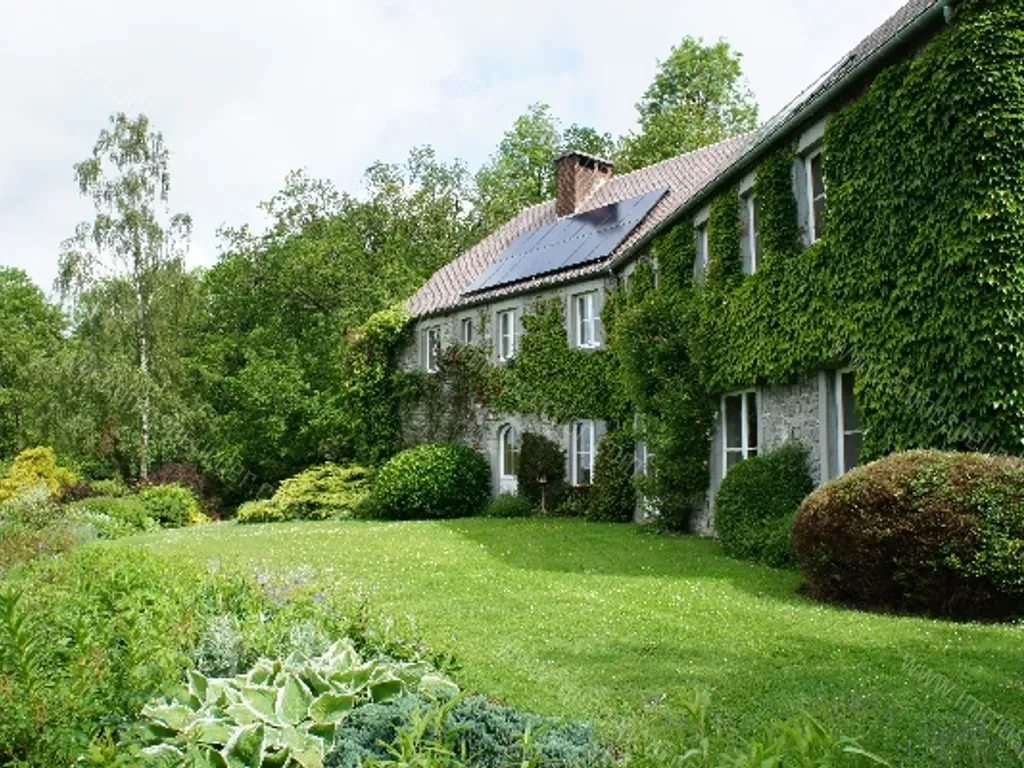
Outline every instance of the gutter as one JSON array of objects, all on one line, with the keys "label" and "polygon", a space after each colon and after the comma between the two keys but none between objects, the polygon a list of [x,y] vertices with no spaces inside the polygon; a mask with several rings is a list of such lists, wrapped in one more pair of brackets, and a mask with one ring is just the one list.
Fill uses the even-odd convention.
[{"label": "gutter", "polygon": [[724,169],[674,212],[664,219],[629,249],[612,260],[606,268],[607,274],[613,275],[617,267],[661,233],[675,225],[678,220],[708,199],[719,184],[760,157],[763,151],[797,124],[807,119],[808,114],[812,114],[831,104],[847,86],[854,82],[908,40],[941,17],[946,23],[950,23],[953,7],[959,0],[941,0],[907,23],[895,34],[876,48],[836,82],[801,106],[789,116],[763,135],[736,160]]}]

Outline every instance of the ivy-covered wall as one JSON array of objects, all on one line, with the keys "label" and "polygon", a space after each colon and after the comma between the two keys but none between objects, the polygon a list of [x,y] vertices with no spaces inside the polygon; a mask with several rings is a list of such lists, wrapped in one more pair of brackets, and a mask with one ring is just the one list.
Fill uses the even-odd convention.
[{"label": "ivy-covered wall", "polygon": [[827,195],[825,237],[809,249],[800,245],[792,180],[793,150],[784,147],[757,169],[756,191],[760,208],[762,255],[760,270],[751,277],[740,276],[732,215],[735,191],[726,191],[713,206],[709,229],[712,278],[699,293],[691,350],[709,392],[756,384],[786,384],[804,373],[839,364],[852,364],[857,372],[857,398],[866,426],[865,453],[870,456],[920,446],[1018,451],[1024,442],[1024,44],[1024,8],[1009,0],[966,0],[959,4],[953,26],[939,35],[918,57],[884,71],[863,95],[829,120],[823,144]]}]

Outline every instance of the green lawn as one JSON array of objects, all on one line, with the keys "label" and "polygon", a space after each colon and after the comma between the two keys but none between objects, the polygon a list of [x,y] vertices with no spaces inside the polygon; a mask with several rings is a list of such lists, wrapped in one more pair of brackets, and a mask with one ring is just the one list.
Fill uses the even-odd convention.
[{"label": "green lawn", "polygon": [[[569,520],[501,521],[474,519],[434,523],[298,523],[256,526],[216,525],[159,533],[129,541],[182,557],[279,572],[310,565],[324,586],[367,595],[375,608],[397,619],[412,616],[423,639],[436,650],[453,649],[463,667],[457,676],[464,686],[529,710],[592,720],[610,740],[642,733],[659,740],[678,739],[683,720],[677,699],[697,685],[713,691],[717,726],[729,739],[741,732],[753,737],[768,723],[807,710],[830,718],[841,730],[899,765],[940,766],[1019,765],[990,719],[1000,715],[1024,733],[1024,627],[966,625],[873,615],[821,606],[796,594],[800,576],[725,559],[716,543],[690,538],[659,537],[628,526],[598,525]],[[989,709],[982,715],[968,694]]]}]

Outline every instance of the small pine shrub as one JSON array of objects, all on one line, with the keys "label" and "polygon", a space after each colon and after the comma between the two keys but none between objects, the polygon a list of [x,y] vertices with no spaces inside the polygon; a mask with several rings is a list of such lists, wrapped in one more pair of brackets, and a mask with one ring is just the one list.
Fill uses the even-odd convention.
[{"label": "small pine shrub", "polygon": [[803,501],[814,487],[809,473],[807,449],[797,443],[787,443],[766,454],[750,458],[731,467],[723,480],[715,500],[714,522],[724,550],[731,557],[759,562],[775,567],[793,567],[796,563],[796,555],[789,541],[793,517]]},{"label": "small pine shrub", "polygon": [[373,470],[358,466],[343,466],[327,463],[312,468],[282,482],[272,500],[273,505],[279,508],[284,519],[322,519],[351,517],[354,511],[371,494]]},{"label": "small pine shrub", "polygon": [[631,430],[620,429],[609,433],[602,440],[595,463],[594,481],[591,489],[586,518],[595,521],[618,522],[631,522],[635,516],[637,499],[634,483],[635,453],[635,441]]},{"label": "small pine shrub", "polygon": [[802,505],[794,522],[793,539],[809,593],[820,599],[870,609],[923,614],[958,619],[1007,619],[1024,615],[1024,460],[1007,456],[929,451],[914,451],[891,456],[855,469],[817,489]]},{"label": "small pine shrub", "polygon": [[542,501],[542,487],[538,479],[544,474],[547,479],[547,485],[543,495],[546,507],[550,511],[558,505],[565,490],[566,462],[566,453],[557,443],[537,433],[527,431],[522,433],[520,454],[517,473],[518,493],[540,508]]},{"label": "small pine shrub", "polygon": [[59,465],[53,449],[48,447],[37,447],[23,451],[16,456],[5,476],[0,482],[0,503],[5,501],[40,484],[45,485],[52,497],[56,499],[60,497],[64,489],[75,484],[78,480],[71,471]]},{"label": "small pine shrub", "polygon": [[374,489],[374,503],[376,514],[387,519],[429,519],[474,516],[481,513],[490,497],[490,469],[485,459],[469,447],[457,444],[428,444],[409,449],[398,454],[386,463],[377,476]]},{"label": "small pine shrub", "polygon": [[191,490],[183,486],[175,485],[163,485],[145,489],[138,494],[137,498],[148,515],[165,527],[183,527],[203,522],[205,519],[198,501]]},{"label": "small pine shrub", "polygon": [[503,493],[489,503],[485,511],[485,516],[495,518],[513,518],[530,517],[536,514],[538,510],[530,501],[521,495],[509,493]]}]

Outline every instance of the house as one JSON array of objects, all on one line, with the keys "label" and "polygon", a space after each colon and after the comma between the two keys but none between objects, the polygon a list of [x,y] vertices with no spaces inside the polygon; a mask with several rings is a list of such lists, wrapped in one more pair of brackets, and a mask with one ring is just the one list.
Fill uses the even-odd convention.
[{"label": "house", "polygon": [[[881,71],[915,58],[958,17],[951,0],[911,0],[758,132],[736,137],[618,177],[609,161],[574,152],[557,159],[557,198],[527,209],[436,273],[409,301],[416,341],[401,357],[404,368],[433,371],[441,351],[456,341],[482,345],[499,365],[515,357],[523,332],[523,318],[537,302],[557,297],[563,303],[569,346],[579,349],[600,349],[604,343],[599,315],[610,292],[627,286],[636,265],[649,259],[653,240],[676,226],[693,227],[695,253],[694,278],[702,281],[711,258],[708,225],[715,199],[735,195],[740,218],[739,249],[742,273],[754,276],[762,267],[762,247],[756,181],[758,168],[782,146],[793,152],[789,170],[798,232],[804,249],[811,249],[824,235],[829,197],[822,151],[828,119],[860,99]],[[857,396],[860,367],[828,362],[819,368],[800,371],[780,382],[759,376],[744,386],[713,392],[717,410],[708,460],[710,475],[709,501],[731,465],[793,439],[808,447],[813,480],[820,484],[859,463],[863,433]],[[484,413],[477,446],[491,459],[494,493],[515,490],[515,466],[519,434],[528,429],[544,433],[567,449],[569,479],[575,484],[589,484],[605,423],[579,419],[559,424],[535,415]],[[694,526],[705,533],[712,530],[710,501],[697,514]]]}]

